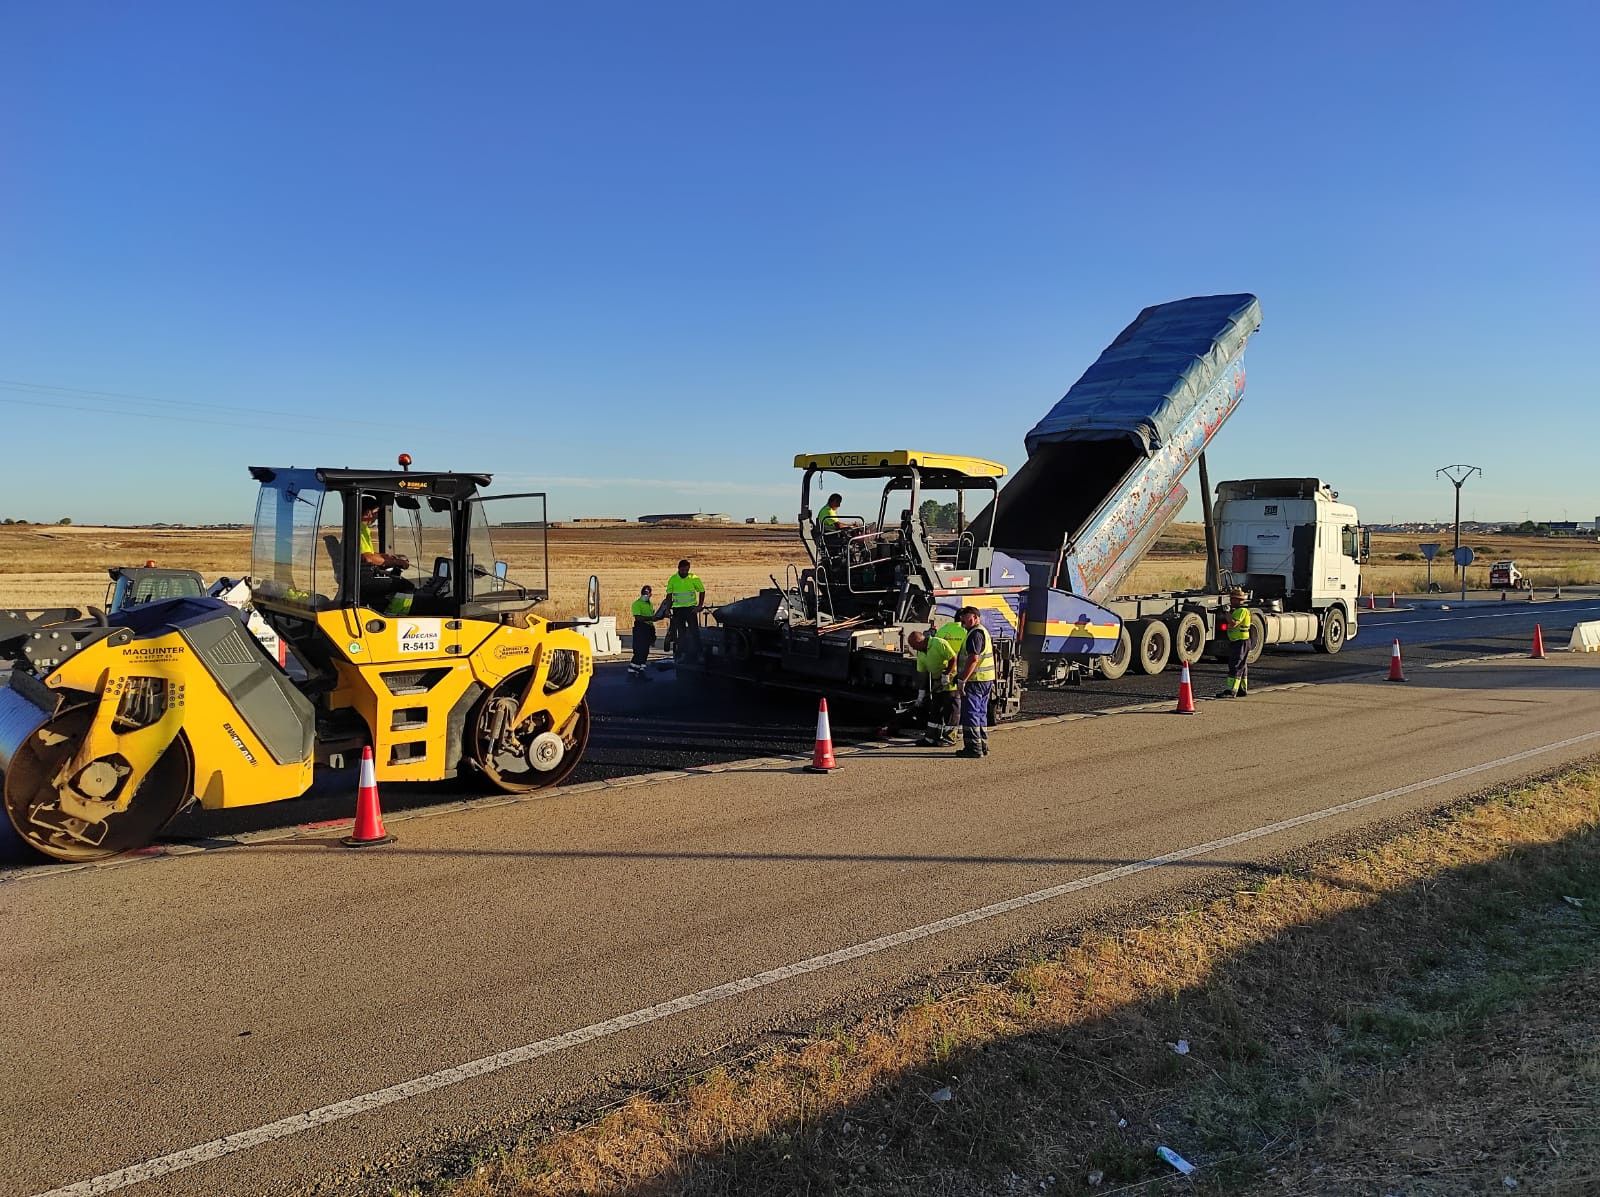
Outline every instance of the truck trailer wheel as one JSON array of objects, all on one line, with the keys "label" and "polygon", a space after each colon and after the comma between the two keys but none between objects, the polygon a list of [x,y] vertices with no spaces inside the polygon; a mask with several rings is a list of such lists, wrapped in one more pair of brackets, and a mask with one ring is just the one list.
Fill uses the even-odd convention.
[{"label": "truck trailer wheel", "polygon": [[1315,642],[1315,648],[1319,651],[1330,655],[1338,653],[1344,645],[1346,637],[1346,623],[1343,609],[1336,607],[1330,607],[1325,611],[1322,623],[1321,633]]},{"label": "truck trailer wheel", "polygon": [[1149,676],[1157,675],[1166,667],[1170,658],[1172,645],[1170,634],[1165,624],[1158,619],[1142,620],[1134,625],[1133,643],[1135,650],[1134,660],[1140,673]]},{"label": "truck trailer wheel", "polygon": [[1109,680],[1115,680],[1125,675],[1132,661],[1133,653],[1131,640],[1127,625],[1125,623],[1120,630],[1118,641],[1113,651],[1100,658],[1100,670],[1103,677]]},{"label": "truck trailer wheel", "polygon": [[1204,654],[1208,641],[1205,623],[1200,614],[1190,611],[1180,616],[1173,628],[1172,634],[1173,654],[1181,664],[1194,665]]}]

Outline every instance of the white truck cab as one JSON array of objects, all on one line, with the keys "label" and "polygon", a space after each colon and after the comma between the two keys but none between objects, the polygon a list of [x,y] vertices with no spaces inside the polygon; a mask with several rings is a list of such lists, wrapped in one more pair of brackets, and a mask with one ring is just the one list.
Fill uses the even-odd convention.
[{"label": "white truck cab", "polygon": [[1243,479],[1219,483],[1213,512],[1221,566],[1233,584],[1242,585],[1257,602],[1287,613],[1303,613],[1316,620],[1316,643],[1326,651],[1335,651],[1356,634],[1361,586],[1360,567],[1370,557],[1370,533],[1362,527],[1355,507],[1338,501],[1338,493],[1317,478]]}]

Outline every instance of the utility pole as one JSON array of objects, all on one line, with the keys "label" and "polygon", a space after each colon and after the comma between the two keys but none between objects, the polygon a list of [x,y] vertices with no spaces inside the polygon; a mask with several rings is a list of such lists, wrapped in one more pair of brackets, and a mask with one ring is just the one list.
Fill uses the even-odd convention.
[{"label": "utility pole", "polygon": [[[1442,476],[1453,484],[1455,493],[1454,549],[1459,551],[1461,544],[1461,523],[1460,519],[1461,489],[1466,480],[1475,474],[1482,476],[1482,471],[1480,467],[1462,464],[1453,464],[1436,470],[1436,478]],[[1456,566],[1458,573],[1463,572],[1459,562]]]}]

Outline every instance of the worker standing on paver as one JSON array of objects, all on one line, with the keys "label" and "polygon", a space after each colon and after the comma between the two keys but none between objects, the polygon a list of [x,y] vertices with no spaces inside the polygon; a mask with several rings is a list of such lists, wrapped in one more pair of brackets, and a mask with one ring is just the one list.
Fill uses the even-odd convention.
[{"label": "worker standing on paver", "polygon": [[1229,675],[1227,688],[1219,693],[1218,698],[1246,697],[1248,693],[1248,662],[1253,614],[1246,604],[1246,593],[1242,588],[1234,587],[1230,592],[1232,607],[1227,616],[1227,633],[1229,644]]},{"label": "worker standing on paver", "polygon": [[657,610],[652,598],[652,587],[647,584],[641,588],[640,595],[630,607],[633,618],[632,639],[632,659],[628,668],[631,675],[641,678],[647,678],[646,667],[650,650],[656,638],[654,621],[657,617]]},{"label": "worker standing on paver", "polygon": [[966,605],[957,612],[958,621],[966,631],[966,637],[957,659],[957,689],[964,746],[956,755],[971,758],[980,758],[988,755],[987,734],[990,699],[996,672],[991,638],[982,626],[981,614],[977,608]]},{"label": "worker standing on paver", "polygon": [[927,698],[925,706],[927,731],[917,744],[924,747],[953,746],[955,742],[955,670],[957,651],[948,639],[915,630],[908,637],[908,643],[916,654],[919,671],[926,678]]},{"label": "worker standing on paver", "polygon": [[675,648],[675,658],[689,652],[698,656],[700,651],[699,612],[705,601],[705,588],[700,578],[691,572],[689,559],[679,561],[677,572],[669,578],[666,587],[670,610],[670,632]]}]

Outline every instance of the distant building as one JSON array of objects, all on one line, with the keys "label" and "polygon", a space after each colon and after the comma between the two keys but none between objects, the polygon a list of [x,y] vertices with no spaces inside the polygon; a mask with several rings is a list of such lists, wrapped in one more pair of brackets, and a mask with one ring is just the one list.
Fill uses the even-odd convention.
[{"label": "distant building", "polygon": [[638,522],[645,524],[670,523],[732,523],[729,516],[723,513],[692,512],[694,513],[662,513],[639,515]]}]

